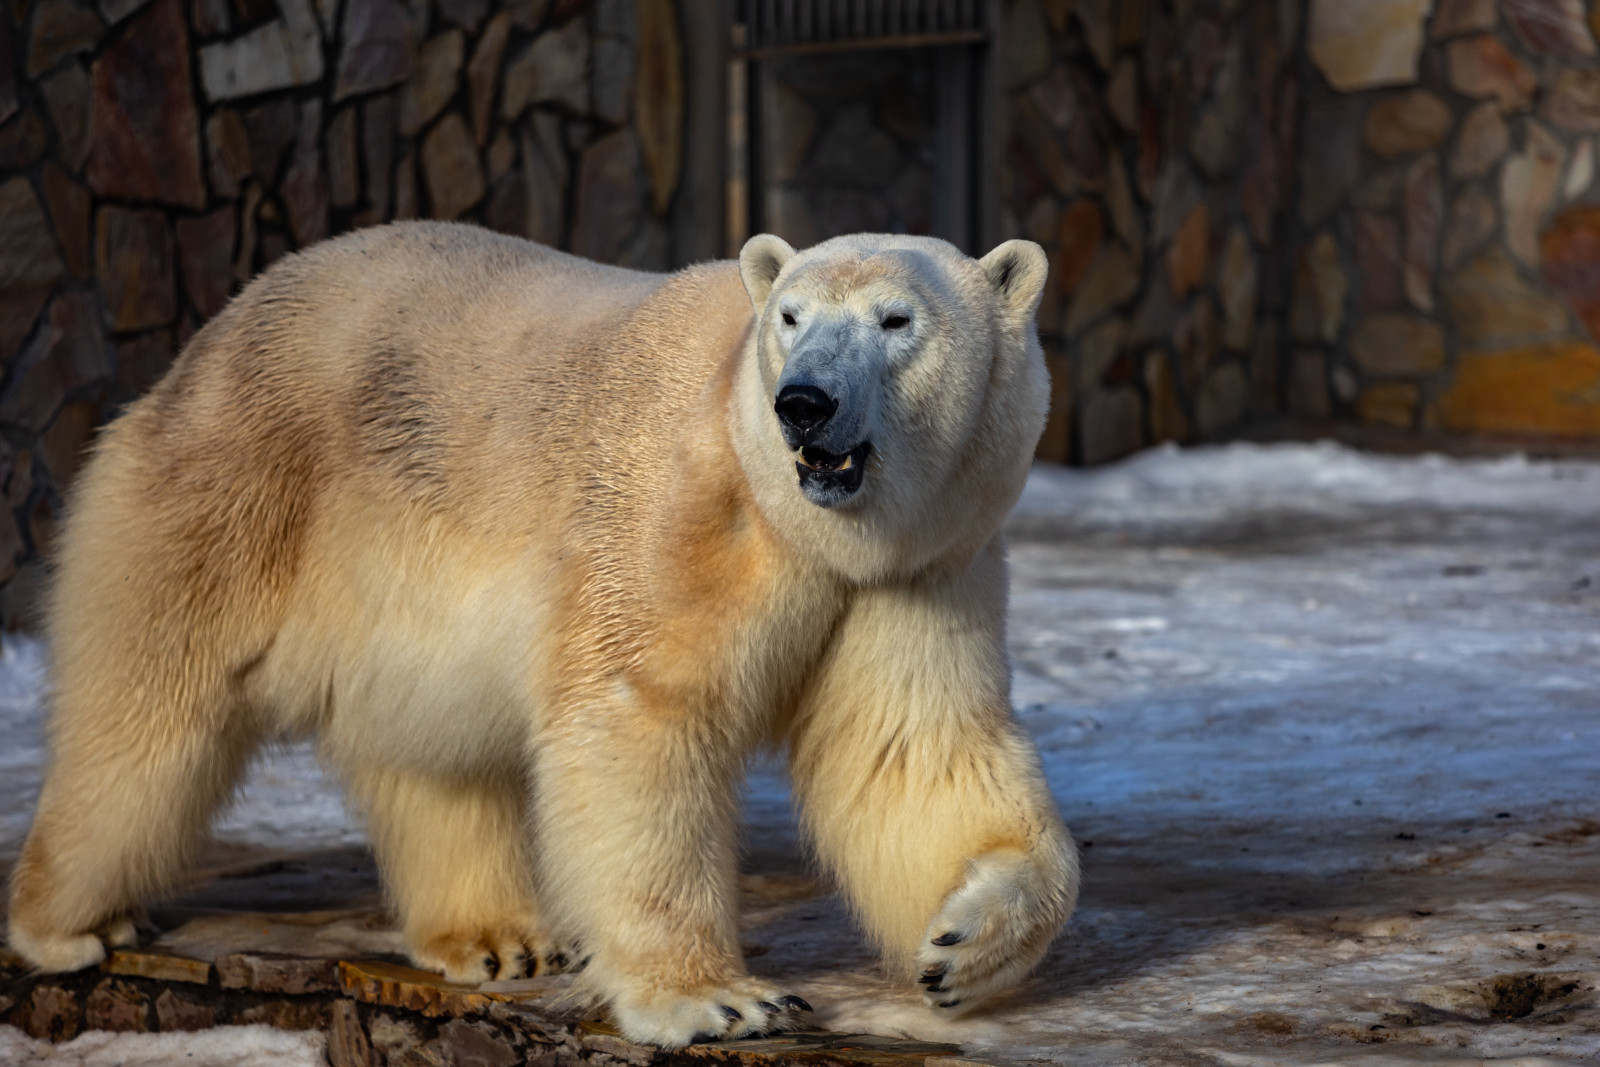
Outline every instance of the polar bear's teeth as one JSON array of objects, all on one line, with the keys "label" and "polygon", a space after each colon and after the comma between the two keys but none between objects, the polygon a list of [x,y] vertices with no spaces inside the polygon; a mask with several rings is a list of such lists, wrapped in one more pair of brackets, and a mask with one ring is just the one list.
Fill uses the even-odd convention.
[{"label": "polar bear's teeth", "polygon": [[840,472],[848,470],[852,468],[854,463],[854,459],[852,454],[847,454],[843,462],[835,469]]}]

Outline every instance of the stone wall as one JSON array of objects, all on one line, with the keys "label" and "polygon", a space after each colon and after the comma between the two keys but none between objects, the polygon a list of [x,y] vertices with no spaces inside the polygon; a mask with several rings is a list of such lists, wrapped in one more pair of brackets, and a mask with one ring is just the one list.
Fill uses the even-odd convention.
[{"label": "stone wall", "polygon": [[[610,262],[657,268],[720,253],[721,173],[703,181],[705,152],[685,154],[685,142],[711,144],[712,167],[721,166],[720,57],[713,51],[708,79],[685,63],[685,39],[705,38],[712,5],[680,6],[670,0],[14,0],[0,10],[0,492],[0,583],[48,545],[67,485],[96,426],[160,375],[179,346],[252,275],[287,252],[352,227],[411,217],[470,219]],[[34,591],[36,567],[1,593],[6,622],[15,621]],[[690,96],[704,101],[714,119],[686,122]]]},{"label": "stone wall", "polygon": [[1298,110],[1294,48],[1300,24],[1296,3],[1267,0],[1010,0],[1001,33],[1005,134],[998,166],[1002,237],[1026,236],[1048,250],[1053,270],[1038,319],[1056,392],[1040,455],[1060,461],[1100,463],[1159,441],[1213,439],[1280,406],[1289,241],[1285,215]]},{"label": "stone wall", "polygon": [[1468,439],[1543,447],[1600,437],[1600,196],[1595,185],[1600,112],[1600,5],[1557,0],[1009,0],[1002,37],[1007,129],[1001,167],[1002,233],[1035,238],[1052,251],[1052,283],[1039,319],[1058,394],[1041,455],[1093,464],[1162,440],[1211,440],[1242,432],[1335,432],[1446,445]]}]

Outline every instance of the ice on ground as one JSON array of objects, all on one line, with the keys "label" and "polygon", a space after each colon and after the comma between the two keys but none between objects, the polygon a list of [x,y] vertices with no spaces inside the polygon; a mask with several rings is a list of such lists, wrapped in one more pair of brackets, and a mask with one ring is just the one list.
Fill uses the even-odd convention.
[{"label": "ice on ground", "polygon": [[[836,898],[809,890],[780,770],[756,767],[747,796],[749,864],[743,932],[752,970],[779,979],[817,1006],[821,1024],[958,1042],[975,1058],[1079,1063],[1365,1064],[1568,1063],[1600,1058],[1600,715],[1593,698],[1600,655],[1600,463],[1379,457],[1331,445],[1239,445],[1157,450],[1093,472],[1038,467],[1011,524],[1011,640],[1018,712],[1041,746],[1050,783],[1083,852],[1085,883],[1079,911],[1034,978],[1008,1002],[958,1021],[932,1019],[905,982],[882,977]],[[266,759],[219,832],[241,848],[349,849],[361,836],[305,749]],[[39,646],[7,640],[0,680],[0,863],[15,853],[39,777]]]},{"label": "ice on ground", "polygon": [[313,1032],[289,1032],[262,1025],[220,1027],[195,1033],[134,1034],[91,1031],[58,1045],[29,1038],[14,1028],[0,1026],[0,1062],[15,1067],[171,1067],[177,1063],[189,1067],[326,1067],[324,1035]]}]

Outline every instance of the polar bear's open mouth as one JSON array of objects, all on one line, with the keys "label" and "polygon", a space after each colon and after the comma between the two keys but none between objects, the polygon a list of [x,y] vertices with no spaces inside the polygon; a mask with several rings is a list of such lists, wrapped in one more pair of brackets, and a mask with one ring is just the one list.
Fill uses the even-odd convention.
[{"label": "polar bear's open mouth", "polygon": [[859,490],[864,480],[865,464],[872,447],[870,442],[864,442],[847,452],[834,453],[812,446],[803,446],[799,451],[796,467],[802,492],[812,502],[824,507],[831,507],[844,502]]}]

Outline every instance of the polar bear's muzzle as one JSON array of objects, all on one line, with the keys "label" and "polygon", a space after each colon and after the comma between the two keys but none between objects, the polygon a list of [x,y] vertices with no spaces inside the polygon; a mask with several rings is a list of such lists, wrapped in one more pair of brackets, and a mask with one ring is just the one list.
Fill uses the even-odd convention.
[{"label": "polar bear's muzzle", "polygon": [[864,442],[855,448],[842,454],[832,453],[819,448],[804,446],[799,450],[796,466],[801,490],[808,500],[822,507],[833,507],[851,498],[861,487],[864,481],[866,461],[872,449],[871,442]]},{"label": "polar bear's muzzle", "polygon": [[841,405],[829,392],[809,381],[797,383],[791,381],[780,389],[774,407],[786,445],[797,450],[796,465],[801,492],[813,503],[823,507],[832,507],[843,503],[859,492],[864,480],[866,462],[872,448],[870,439],[851,444],[848,413],[836,419]]}]

